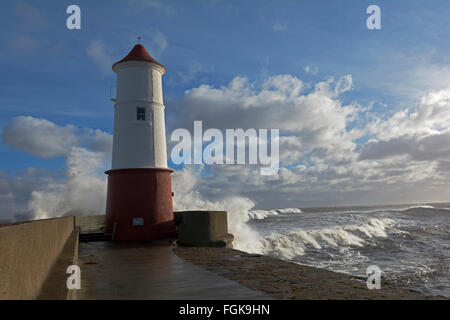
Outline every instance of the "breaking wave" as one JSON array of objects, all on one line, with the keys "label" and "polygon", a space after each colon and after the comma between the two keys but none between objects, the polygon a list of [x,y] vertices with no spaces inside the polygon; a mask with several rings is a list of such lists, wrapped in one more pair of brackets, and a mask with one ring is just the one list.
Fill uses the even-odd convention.
[{"label": "breaking wave", "polygon": [[279,257],[279,258],[291,260],[298,256],[304,255],[306,250],[310,249],[314,249],[318,250],[329,247],[352,246],[362,247],[369,243],[372,239],[388,237],[387,233],[387,229],[394,227],[395,221],[389,218],[380,219],[373,218],[365,223],[357,225],[338,226],[329,228],[306,230],[299,229],[288,234],[273,233],[269,236],[261,240],[263,254]]},{"label": "breaking wave", "polygon": [[401,210],[401,211],[405,211],[413,209],[440,209],[429,205],[418,205],[416,206],[411,206],[407,208]]},{"label": "breaking wave", "polygon": [[250,220],[261,220],[270,217],[286,214],[291,214],[302,213],[302,210],[298,208],[286,208],[284,209],[279,209],[259,210],[249,210],[248,215]]},{"label": "breaking wave", "polygon": [[[248,211],[249,220],[261,220],[265,219],[269,217],[273,217],[281,215],[295,214],[299,214],[304,212],[299,208],[284,208],[282,209],[256,209]],[[378,208],[366,210],[346,210],[341,211],[339,210],[333,212],[337,213],[373,213],[387,210],[389,211],[406,212],[410,211],[423,209],[438,210],[444,210],[449,208],[438,208],[428,205],[415,205],[411,206],[398,208],[388,208],[390,209],[382,208]]]}]

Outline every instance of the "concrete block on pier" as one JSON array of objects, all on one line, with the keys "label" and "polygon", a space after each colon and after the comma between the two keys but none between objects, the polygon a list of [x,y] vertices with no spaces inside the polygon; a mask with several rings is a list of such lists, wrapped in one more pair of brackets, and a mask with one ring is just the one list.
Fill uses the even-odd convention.
[{"label": "concrete block on pier", "polygon": [[210,247],[231,247],[231,243],[233,240],[233,236],[228,233],[227,211],[183,211],[174,213],[175,223],[177,224],[178,236],[178,244],[189,246]]}]

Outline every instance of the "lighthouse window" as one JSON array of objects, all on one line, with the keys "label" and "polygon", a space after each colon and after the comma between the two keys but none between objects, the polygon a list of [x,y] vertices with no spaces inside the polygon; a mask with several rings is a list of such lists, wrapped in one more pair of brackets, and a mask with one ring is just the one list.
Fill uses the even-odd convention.
[{"label": "lighthouse window", "polygon": [[137,110],[137,120],[140,121],[145,121],[145,108],[141,107],[138,107]]}]

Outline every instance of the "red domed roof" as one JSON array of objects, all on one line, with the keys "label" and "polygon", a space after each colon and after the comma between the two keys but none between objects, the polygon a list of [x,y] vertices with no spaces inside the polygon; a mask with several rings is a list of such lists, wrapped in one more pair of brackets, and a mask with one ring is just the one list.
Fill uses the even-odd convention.
[{"label": "red domed roof", "polygon": [[146,61],[154,63],[160,66],[165,69],[165,67],[154,59],[151,56],[142,44],[136,44],[133,48],[128,54],[128,55],[119,61],[113,64],[112,68],[113,67],[118,64],[127,61]]}]

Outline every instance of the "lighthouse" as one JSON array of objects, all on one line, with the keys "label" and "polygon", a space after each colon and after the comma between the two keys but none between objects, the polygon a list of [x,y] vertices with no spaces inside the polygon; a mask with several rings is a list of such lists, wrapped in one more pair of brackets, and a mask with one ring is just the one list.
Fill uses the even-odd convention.
[{"label": "lighthouse", "polygon": [[112,169],[105,172],[108,176],[105,234],[110,235],[113,240],[147,240],[174,237],[175,233],[173,214],[171,179],[172,170],[168,169],[167,162],[164,112],[162,86],[162,76],[166,70],[164,66],[151,57],[143,45],[137,43],[124,58],[113,64],[112,69],[117,74],[116,93],[114,100],[114,126],[112,160]]}]

